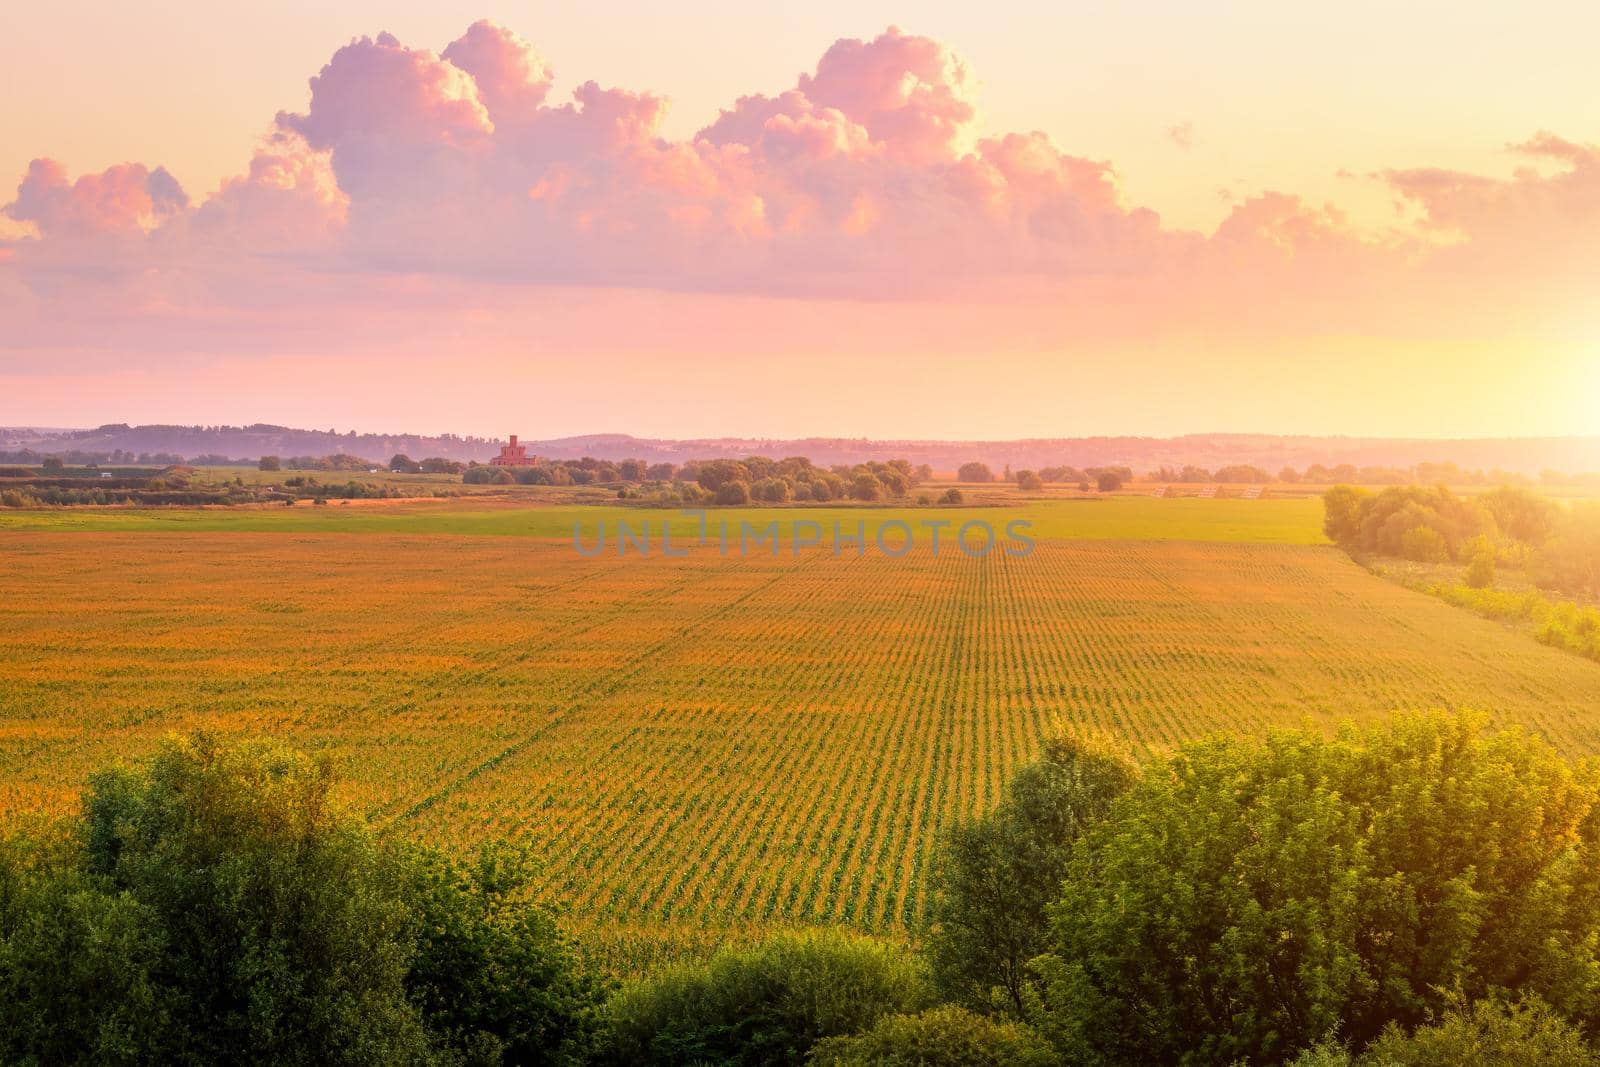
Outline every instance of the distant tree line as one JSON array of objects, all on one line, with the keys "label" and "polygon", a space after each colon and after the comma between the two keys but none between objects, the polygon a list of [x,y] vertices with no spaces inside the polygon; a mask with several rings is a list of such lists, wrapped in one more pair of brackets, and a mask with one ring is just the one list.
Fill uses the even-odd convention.
[{"label": "distant tree line", "polygon": [[[310,472],[296,473],[276,484],[248,483],[238,476],[214,482],[189,465],[175,465],[153,472],[137,468],[125,468],[114,471],[78,470],[45,471],[46,477],[24,468],[0,468],[0,508],[127,505],[148,507],[167,506],[236,506],[250,504],[291,504],[298,499],[321,503],[334,500],[398,498],[412,495],[409,489],[350,478],[323,482]],[[453,495],[460,490],[433,488],[433,495]],[[282,469],[262,461],[264,470]]]},{"label": "distant tree line", "polygon": [[1008,464],[999,477],[987,464],[978,461],[970,461],[959,466],[956,473],[960,482],[987,483],[1001,480],[1014,482],[1018,488],[1027,491],[1038,491],[1047,483],[1060,483],[1075,484],[1083,492],[1095,487],[1103,492],[1115,491],[1133,480],[1133,471],[1126,466],[1093,467],[1082,469],[1070,466],[1044,467],[1037,470],[1021,469],[1013,472]]},{"label": "distant tree line", "polygon": [[899,500],[932,475],[928,467],[915,468],[904,459],[820,468],[803,456],[777,460],[754,456],[741,459],[691,460],[681,465],[630,460],[612,461],[587,458],[576,460],[543,460],[531,466],[513,467],[473,464],[462,475],[468,484],[599,485],[618,488],[620,498],[648,503],[740,505],[762,503]]},{"label": "distant tree line", "polygon": [[[1286,466],[1274,474],[1258,466],[1241,464],[1224,466],[1215,470],[1193,465],[1178,467],[1164,466],[1148,473],[1148,481],[1169,483],[1225,483],[1262,484],[1271,483],[1325,485],[1349,484],[1371,486],[1404,485],[1507,486],[1532,486],[1536,480],[1515,472],[1493,469],[1488,471],[1463,469],[1453,462],[1424,462],[1411,467],[1336,465],[1313,464],[1302,470]],[[1571,475],[1546,469],[1536,481],[1549,485],[1600,484],[1600,474]]]},{"label": "distant tree line", "polygon": [[147,452],[133,453],[120,450],[105,451],[64,450],[56,452],[40,452],[29,448],[15,451],[0,451],[0,464],[16,464],[39,467],[51,462],[81,466],[108,464],[118,465],[163,466],[185,463],[185,457],[177,454],[161,452]]},{"label": "distant tree line", "polygon": [[[1325,533],[1351,553],[1395,557],[1440,568],[1452,564],[1464,565],[1459,584],[1436,580],[1408,583],[1491,618],[1523,621],[1542,642],[1600,660],[1600,612],[1592,603],[1600,598],[1600,503],[1585,501],[1566,506],[1519,487],[1503,487],[1474,496],[1460,497],[1445,488],[1390,487],[1377,493],[1351,486],[1337,486],[1324,493]],[[1519,573],[1539,589],[1589,603],[1554,601],[1534,591],[1506,592],[1495,588],[1501,569]]]},{"label": "distant tree line", "polygon": [[1508,486],[1472,496],[1459,496],[1447,488],[1391,487],[1375,493],[1358,487],[1337,486],[1324,493],[1325,531],[1329,538],[1347,549],[1429,563],[1459,562],[1478,565],[1479,574],[1491,576],[1496,565],[1525,569],[1535,583],[1547,589],[1588,597],[1600,597],[1600,505],[1585,501],[1567,507],[1529,490]]},{"label": "distant tree line", "polygon": [[0,841],[0,1061],[22,1063],[218,1063],[1012,1065],[1150,1063],[1343,1065],[1594,1064],[1600,1021],[1600,764],[1570,762],[1522,732],[1490,732],[1479,717],[1435,714],[1325,735],[1303,730],[1193,742],[1141,766],[1108,740],[1057,738],[1014,775],[995,809],[945,830],[936,852],[929,917],[914,947],[833,930],[787,932],[619,986],[590,970],[536,897],[538,869],[529,855],[503,843],[460,856],[378,835],[334,802],[332,765],[272,743],[221,744],[207,735],[168,740],[144,766],[95,774],[78,817],[34,826]]}]

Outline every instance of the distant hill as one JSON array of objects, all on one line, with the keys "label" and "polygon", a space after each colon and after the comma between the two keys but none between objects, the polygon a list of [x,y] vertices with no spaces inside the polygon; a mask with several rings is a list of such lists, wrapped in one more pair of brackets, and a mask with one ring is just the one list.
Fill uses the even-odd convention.
[{"label": "distant hill", "polygon": [[[650,439],[621,434],[600,434],[550,439],[522,439],[531,454],[558,459],[594,458],[682,462],[692,458],[805,456],[824,466],[900,457],[945,472],[973,459],[996,467],[1127,466],[1141,472],[1163,466],[1251,464],[1274,472],[1286,466],[1302,469],[1312,464],[1405,467],[1427,462],[1453,462],[1465,469],[1502,470],[1534,475],[1547,469],[1569,472],[1600,472],[1600,437],[1423,439],[1212,433],[1165,438],[1126,436],[987,441],[877,440],[861,438],[758,439],[750,438]],[[394,454],[485,461],[498,452],[503,440],[471,436],[339,433],[260,424],[240,427],[112,424],[91,429],[0,428],[0,452],[176,455],[190,461],[210,455],[251,461],[263,455],[318,456],[342,453],[385,462]]]}]

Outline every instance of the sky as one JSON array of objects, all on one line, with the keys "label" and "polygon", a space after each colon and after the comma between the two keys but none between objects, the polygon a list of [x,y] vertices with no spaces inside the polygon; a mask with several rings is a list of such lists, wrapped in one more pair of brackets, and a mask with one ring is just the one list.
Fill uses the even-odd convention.
[{"label": "sky", "polygon": [[1591,58],[1600,12],[1589,4],[843,4],[314,3],[93,5],[65,1],[0,7],[0,76],[12,105],[0,110],[0,424],[60,426],[121,422],[255,422],[398,432],[979,438],[1243,431],[1451,437],[1599,433],[1600,107]]}]

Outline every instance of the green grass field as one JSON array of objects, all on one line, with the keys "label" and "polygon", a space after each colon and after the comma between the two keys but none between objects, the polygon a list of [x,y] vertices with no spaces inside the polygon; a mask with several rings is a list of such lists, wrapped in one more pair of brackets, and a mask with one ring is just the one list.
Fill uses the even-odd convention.
[{"label": "green grass field", "polygon": [[834,556],[825,548],[741,558],[695,548],[686,558],[580,557],[571,547],[571,522],[669,517],[631,509],[489,508],[453,504],[238,511],[58,511],[0,515],[0,813],[70,810],[88,772],[110,759],[139,755],[171,729],[274,735],[341,758],[348,774],[346,798],[385,830],[451,844],[492,836],[528,839],[545,858],[551,891],[587,942],[625,970],[780,925],[838,922],[895,934],[923,915],[928,853],[941,826],[993,803],[1006,776],[1056,730],[1105,730],[1146,751],[1209,732],[1379,716],[1401,708],[1473,707],[1540,732],[1568,752],[1600,752],[1600,666],[1371,575],[1321,540],[1318,502],[1118,499],[1013,508],[771,509],[725,513],[749,520],[1031,519],[1039,547],[1030,557],[933,555],[921,544],[904,558]]},{"label": "green grass field", "polygon": [[[194,532],[273,532],[512,536],[572,540],[574,523],[580,524],[587,544],[592,544],[597,523],[649,523],[654,530],[670,521],[675,539],[699,532],[699,520],[675,510],[616,506],[531,506],[512,503],[487,507],[469,500],[428,502],[360,502],[322,506],[185,509],[66,509],[0,512],[0,531]],[[708,508],[709,522],[727,522],[734,532],[742,521],[758,526],[807,520],[821,523],[828,532],[837,520],[848,530],[863,522],[870,537],[882,522],[903,521],[917,528],[922,522],[986,520],[998,529],[1013,519],[1028,520],[1036,538],[1083,540],[1181,540],[1322,545],[1321,502],[1314,498],[1258,500],[1153,499],[1145,496],[1121,495],[1112,497],[1024,503],[1014,506],[920,507],[841,507]]]}]

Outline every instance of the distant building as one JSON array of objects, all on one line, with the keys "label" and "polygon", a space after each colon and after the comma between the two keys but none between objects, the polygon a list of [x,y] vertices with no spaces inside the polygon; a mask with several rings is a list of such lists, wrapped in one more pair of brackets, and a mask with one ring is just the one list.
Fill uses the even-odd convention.
[{"label": "distant building", "polygon": [[513,434],[509,438],[509,443],[502,447],[500,454],[490,460],[490,464],[495,466],[518,467],[535,466],[539,460],[527,454],[526,447],[519,444],[517,435]]}]

